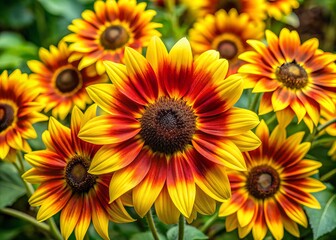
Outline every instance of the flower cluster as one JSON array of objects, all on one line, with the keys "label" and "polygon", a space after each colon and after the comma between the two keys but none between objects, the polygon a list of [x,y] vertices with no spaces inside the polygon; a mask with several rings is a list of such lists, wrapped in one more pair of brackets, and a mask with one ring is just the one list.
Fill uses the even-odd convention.
[{"label": "flower cluster", "polygon": [[[39,50],[38,60],[28,60],[29,75],[16,70],[9,74],[5,70],[0,76],[0,159],[24,165],[25,160],[31,166],[29,170],[20,172],[29,192],[29,203],[36,211],[36,221],[43,222],[58,214],[61,237],[68,240],[74,231],[75,239],[84,239],[91,224],[101,238],[110,239],[109,223],[129,223],[146,217],[155,240],[159,238],[152,220],[153,211],[160,222],[168,225],[179,223],[179,239],[183,239],[184,219],[194,227],[204,224],[205,215],[214,215],[214,220],[225,228],[225,232],[236,231],[238,238],[264,239],[268,234],[282,240],[287,234],[300,237],[299,225],[310,228],[304,208],[319,209],[324,206],[313,193],[328,191],[322,181],[327,181],[333,172],[320,177],[319,170],[325,161],[314,155],[315,148],[326,149],[325,158],[336,159],[336,54],[319,49],[319,39],[313,38],[302,42],[298,31],[285,28],[273,33],[271,22],[281,20],[300,5],[296,0],[257,1],[237,0],[154,1],[138,3],[134,0],[96,0],[91,10],[86,10],[68,26],[69,33],[56,44]],[[38,136],[35,123],[47,120],[47,128]],[[170,30],[158,15],[164,11],[171,20]],[[44,146],[32,147],[31,140],[37,137]],[[203,232],[207,234],[210,225],[207,221]],[[57,238],[57,233],[51,225],[50,232]],[[29,184],[35,184],[36,190]]]}]

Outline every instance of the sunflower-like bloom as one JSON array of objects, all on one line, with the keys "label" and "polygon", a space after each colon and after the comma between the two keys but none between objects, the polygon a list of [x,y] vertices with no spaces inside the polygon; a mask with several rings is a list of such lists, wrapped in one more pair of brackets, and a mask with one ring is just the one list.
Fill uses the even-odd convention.
[{"label": "sunflower-like bloom", "polygon": [[267,46],[259,40],[248,40],[248,42],[254,49],[254,51],[247,51],[238,57],[248,63],[239,68],[238,72],[246,75],[246,88],[253,88],[253,93],[263,93],[259,107],[259,114],[265,114],[275,110],[280,125],[287,126],[293,119],[295,114],[299,122],[303,120],[311,131],[318,124],[320,116],[320,106],[323,106],[331,111],[335,111],[335,105],[332,100],[336,95],[336,69],[335,65],[336,55],[324,52],[318,49],[318,39],[311,39],[301,44],[298,33],[284,28],[280,33],[279,39],[275,34],[268,30],[266,32]]},{"label": "sunflower-like bloom", "polygon": [[204,18],[200,18],[194,25],[194,26],[189,33],[191,45],[194,53],[198,55],[207,50],[213,49],[219,51],[221,57],[227,59],[229,62],[229,75],[237,72],[238,68],[242,65],[242,61],[238,59],[238,55],[248,50],[253,49],[245,41],[249,39],[255,39],[259,40],[263,37],[265,24],[262,22],[249,22],[249,16],[245,13],[238,15],[236,9],[231,9],[229,13],[224,10],[220,10],[214,15],[208,15]]},{"label": "sunflower-like bloom", "polygon": [[55,117],[63,120],[75,105],[84,110],[87,104],[91,104],[92,102],[85,89],[88,86],[92,84],[107,81],[107,75],[98,75],[94,67],[92,66],[84,68],[80,70],[78,68],[79,61],[69,62],[69,59],[71,52],[65,42],[61,41],[58,45],[58,47],[50,46],[50,52],[46,49],[42,48],[39,51],[39,56],[42,61],[34,60],[30,60],[27,64],[33,73],[30,75],[31,79],[37,83],[38,91],[41,93],[36,100],[45,106],[44,111],[47,112],[52,110],[51,114]]},{"label": "sunflower-like bloom", "polygon": [[88,87],[89,95],[107,114],[95,118],[86,123],[79,133],[79,137],[86,141],[98,144],[106,144],[101,151],[107,157],[93,160],[89,170],[93,174],[101,174],[115,171],[110,186],[110,202],[131,190],[135,210],[140,216],[144,216],[154,203],[158,217],[165,223],[175,223],[181,213],[189,219],[197,213],[208,214],[215,212],[215,200],[224,201],[230,197],[230,187],[226,172],[226,167],[244,171],[246,167],[241,151],[255,149],[260,143],[259,139],[249,130],[259,123],[257,115],[250,111],[233,107],[234,103],[238,100],[242,93],[243,87],[242,79],[234,75],[225,79],[228,67],[227,59],[219,59],[219,52],[211,50],[202,54],[194,62],[189,41],[185,37],[174,45],[169,54],[160,38],[155,37],[149,42],[146,58],[132,48],[126,48],[125,57],[125,65],[106,61],[106,70],[113,84],[99,84]]},{"label": "sunflower-like bloom", "polygon": [[71,116],[71,129],[62,125],[55,118],[51,117],[49,123],[48,130],[45,131],[42,136],[43,141],[46,146],[45,150],[34,151],[25,155],[25,158],[33,167],[22,176],[26,182],[35,183],[42,183],[29,200],[30,206],[40,206],[37,216],[37,221],[44,221],[60,211],[60,222],[61,232],[64,238],[68,239],[72,232],[75,231],[76,239],[83,239],[92,220],[94,226],[99,235],[105,239],[109,239],[108,232],[108,224],[109,220],[120,223],[133,221],[125,209],[120,198],[111,204],[109,204],[108,190],[108,184],[111,178],[111,174],[95,175],[87,173],[93,159],[105,158],[103,155],[97,155],[97,151],[101,148],[101,146],[88,143],[78,139],[77,135],[82,125],[94,116],[96,112],[96,106],[92,105],[84,114],[75,106]]},{"label": "sunflower-like bloom", "polygon": [[32,151],[26,139],[32,139],[37,137],[37,133],[33,127],[34,123],[47,120],[47,117],[40,113],[43,106],[36,102],[36,98],[39,92],[35,90],[35,86],[28,80],[28,75],[23,73],[19,70],[16,70],[8,76],[8,71],[3,71],[0,77],[0,160],[7,160],[13,162],[16,158],[16,150],[27,152]]},{"label": "sunflower-like bloom", "polygon": [[262,143],[258,149],[243,153],[247,166],[247,172],[228,171],[232,192],[232,198],[220,206],[219,212],[219,216],[227,216],[226,221],[226,228],[228,232],[238,228],[239,236],[243,239],[252,229],[253,239],[264,239],[268,229],[269,229],[275,239],[282,239],[284,234],[284,228],[294,236],[299,237],[299,233],[298,224],[307,227],[307,218],[303,210],[301,204],[311,208],[320,209],[320,204],[311,193],[323,190],[325,187],[321,182],[311,177],[309,177],[317,173],[322,163],[306,159],[303,159],[309,149],[311,144],[307,142],[301,143],[305,132],[298,132],[286,138],[286,132],[284,128],[277,126],[270,135],[267,126],[263,120],[256,129],[256,133]]},{"label": "sunflower-like bloom", "polygon": [[137,4],[136,0],[120,0],[117,2],[114,0],[106,0],[106,2],[99,0],[94,3],[94,11],[86,10],[82,13],[82,19],[75,19],[69,27],[69,30],[73,32],[63,39],[72,43],[70,48],[76,52],[71,55],[71,60],[80,60],[79,67],[80,71],[83,68],[96,63],[96,68],[99,74],[104,73],[105,69],[103,65],[103,60],[108,60],[116,62],[122,62],[125,47],[127,46],[135,49],[141,51],[142,47],[147,45],[152,36],[159,36],[160,34],[155,28],[162,27],[160,23],[151,22],[152,18],[157,14],[154,10],[145,10],[146,6],[144,2]]},{"label": "sunflower-like bloom", "polygon": [[220,0],[196,0],[192,1],[184,0],[183,2],[188,8],[193,9],[196,16],[200,18],[204,17],[208,14],[215,14],[219,10],[223,9],[228,12],[232,9],[236,9],[239,14],[245,13],[249,16],[249,20],[254,21],[263,21],[266,17],[266,5],[265,0],[253,0],[255,1],[247,0],[230,0],[226,1]]},{"label": "sunflower-like bloom", "polygon": [[[335,106],[335,110],[333,112],[328,109],[326,109],[322,107],[321,112],[320,124],[324,124],[331,120],[336,119],[336,108]],[[331,136],[336,137],[336,123],[334,123],[330,125],[325,129],[325,132]],[[330,150],[328,151],[328,155],[334,160],[336,160],[336,140],[333,140]],[[333,101],[335,105],[336,106],[336,99],[333,99]]]},{"label": "sunflower-like bloom", "polygon": [[293,11],[291,10],[295,9],[299,7],[299,2],[296,0],[270,0],[266,1],[266,9],[268,16],[275,18],[277,20],[279,20],[284,16],[290,15],[289,14]]}]

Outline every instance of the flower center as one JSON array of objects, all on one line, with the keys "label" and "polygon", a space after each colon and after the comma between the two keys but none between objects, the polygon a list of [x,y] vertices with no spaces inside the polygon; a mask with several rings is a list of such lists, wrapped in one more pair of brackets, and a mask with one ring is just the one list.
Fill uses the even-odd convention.
[{"label": "flower center", "polygon": [[238,50],[236,44],[234,42],[227,40],[223,40],[225,41],[221,41],[218,45],[218,50],[220,54],[221,57],[229,60],[233,59],[237,54]]},{"label": "flower center", "polygon": [[141,123],[141,129],[140,134],[146,144],[155,152],[159,152],[167,154],[172,154],[178,151],[182,151],[185,149],[186,145],[191,143],[192,137],[195,131],[196,123],[195,124],[196,118],[192,109],[187,105],[185,101],[163,97],[147,107],[140,121]]},{"label": "flower center", "polygon": [[107,28],[106,28],[104,32],[102,34],[100,38],[100,41],[102,45],[105,49],[110,49],[114,50],[123,46],[128,42],[129,38],[129,36],[126,30],[121,26],[111,26]]},{"label": "flower center", "polygon": [[66,167],[65,174],[66,181],[69,186],[71,187],[74,192],[79,193],[87,192],[95,185],[97,176],[93,175],[92,175],[87,172],[90,164],[89,160],[86,159],[81,156],[75,155],[68,163]]},{"label": "flower center", "polygon": [[77,70],[68,68],[66,69],[65,69],[58,74],[56,80],[56,85],[57,89],[63,93],[68,93],[72,91],[78,87],[81,83],[81,78],[80,74]]},{"label": "flower center", "polygon": [[0,133],[6,129],[13,123],[14,119],[14,112],[13,108],[9,105],[8,104],[0,103]]},{"label": "flower center", "polygon": [[216,10],[223,9],[227,12],[231,11],[229,10],[232,9],[237,9],[237,12],[240,13],[241,7],[240,2],[242,1],[232,0],[219,0],[217,4],[217,6]]},{"label": "flower center", "polygon": [[307,73],[303,67],[297,64],[294,59],[294,61],[290,63],[285,63],[278,67],[276,71],[276,76],[278,80],[279,81],[283,83],[283,85],[289,88],[294,89],[300,89],[306,86],[308,82],[308,77]]},{"label": "flower center", "polygon": [[260,166],[258,166],[251,169],[248,176],[247,183],[247,188],[250,194],[256,198],[260,199],[264,199],[273,196],[278,190],[280,186],[280,180],[279,175],[276,170],[268,166],[264,165]]}]

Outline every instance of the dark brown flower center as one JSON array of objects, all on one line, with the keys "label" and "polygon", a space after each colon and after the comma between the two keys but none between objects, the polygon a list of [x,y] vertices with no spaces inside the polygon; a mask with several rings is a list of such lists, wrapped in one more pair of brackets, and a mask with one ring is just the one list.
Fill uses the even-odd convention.
[{"label": "dark brown flower center", "polygon": [[303,67],[299,65],[294,61],[290,63],[285,63],[281,65],[281,66],[277,68],[276,73],[277,80],[283,83],[283,85],[289,88],[294,89],[300,89],[306,86],[308,82],[308,77],[307,73]]},{"label": "dark brown flower center", "polygon": [[225,41],[221,41],[218,45],[218,49],[217,49],[219,52],[221,57],[230,60],[232,59],[237,55],[238,51],[236,44],[234,42],[227,40],[223,40]]},{"label": "dark brown flower center", "polygon": [[121,26],[111,26],[107,28],[106,29],[102,34],[100,38],[100,41],[102,45],[105,49],[110,49],[114,50],[123,46],[128,42],[129,38],[129,36],[126,30]]},{"label": "dark brown flower center", "polygon": [[260,166],[258,166],[251,169],[248,176],[247,183],[247,188],[250,194],[256,198],[260,199],[264,199],[273,196],[278,190],[280,186],[280,180],[279,175],[276,170],[268,166],[264,165]]},{"label": "dark brown flower center", "polygon": [[192,109],[187,105],[185,101],[163,97],[156,102],[148,106],[140,120],[141,124],[141,128],[140,135],[148,146],[155,152],[159,152],[167,154],[172,154],[178,151],[183,151],[187,145],[191,143],[192,137],[195,131],[196,122],[196,117]]},{"label": "dark brown flower center", "polygon": [[68,163],[66,167],[65,174],[66,181],[69,186],[71,187],[74,192],[79,193],[87,192],[95,185],[97,177],[94,175],[88,173],[88,171],[90,164],[90,160],[86,159],[85,158],[81,156],[75,155]]},{"label": "dark brown flower center", "polygon": [[242,1],[234,0],[219,0],[217,4],[217,6],[216,10],[223,9],[227,12],[231,11],[229,10],[235,8],[239,14],[241,10],[241,6],[240,2]]},{"label": "dark brown flower center", "polygon": [[6,129],[13,123],[14,119],[14,112],[13,108],[9,105],[4,103],[0,103],[0,133]]},{"label": "dark brown flower center", "polygon": [[56,80],[56,85],[57,89],[63,93],[67,93],[71,92],[78,87],[81,83],[81,77],[80,72],[74,69],[68,68],[69,69],[65,69],[58,74]]}]

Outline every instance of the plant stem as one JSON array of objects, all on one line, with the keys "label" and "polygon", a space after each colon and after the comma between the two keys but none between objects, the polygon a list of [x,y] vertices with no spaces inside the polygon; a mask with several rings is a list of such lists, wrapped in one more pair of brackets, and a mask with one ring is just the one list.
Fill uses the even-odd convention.
[{"label": "plant stem", "polygon": [[328,121],[323,124],[319,125],[317,128],[317,133],[321,132],[323,130],[329,126],[334,123],[336,123],[336,118],[335,118],[333,119],[332,119]]},{"label": "plant stem", "polygon": [[146,215],[146,219],[151,232],[152,232],[152,233],[154,240],[159,240],[159,236],[155,226],[154,220],[153,219],[152,212],[150,209]]},{"label": "plant stem", "polygon": [[17,153],[18,163],[14,162],[14,165],[20,175],[20,179],[21,178],[23,183],[26,189],[26,193],[29,199],[30,196],[31,197],[35,190],[34,191],[33,185],[23,180],[21,177],[21,175],[25,172],[23,162],[23,158],[22,153],[21,151]]},{"label": "plant stem", "polygon": [[313,148],[326,143],[330,143],[331,145],[332,141],[335,141],[336,139],[335,137],[327,137],[329,138],[324,138],[316,140],[313,142],[311,148]]},{"label": "plant stem", "polygon": [[55,238],[55,239],[59,240],[63,240],[63,238],[57,227],[55,222],[53,218],[54,217],[50,217],[47,221],[50,227],[50,232]]},{"label": "plant stem", "polygon": [[210,217],[200,229],[200,232],[201,230],[204,234],[212,224],[217,220],[218,216],[219,215],[215,214],[211,217]]},{"label": "plant stem", "polygon": [[12,216],[30,223],[35,226],[44,231],[50,232],[50,228],[47,224],[39,222],[33,217],[27,214],[17,210],[9,208],[2,208],[1,210],[0,208],[0,213],[3,213]]},{"label": "plant stem", "polygon": [[249,105],[249,110],[251,110],[255,112],[255,109],[257,105],[259,98],[260,94],[256,93],[258,94],[254,94],[253,98],[250,104]]},{"label": "plant stem", "polygon": [[320,181],[326,181],[330,179],[330,178],[336,174],[336,168],[332,170],[320,177]]},{"label": "plant stem", "polygon": [[185,219],[183,215],[181,213],[179,220],[178,235],[178,240],[184,240],[184,235],[185,223]]}]

